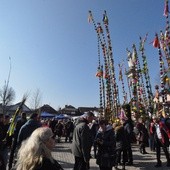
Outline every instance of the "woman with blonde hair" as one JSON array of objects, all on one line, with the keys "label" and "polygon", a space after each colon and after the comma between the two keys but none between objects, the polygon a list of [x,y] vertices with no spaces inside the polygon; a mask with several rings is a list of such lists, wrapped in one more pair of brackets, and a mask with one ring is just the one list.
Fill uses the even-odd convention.
[{"label": "woman with blonde hair", "polygon": [[33,132],[29,138],[27,140],[23,141],[21,146],[18,152],[16,165],[14,169],[19,170],[46,170],[50,168],[50,170],[63,170],[63,169],[59,163],[55,160],[53,158],[51,153],[53,148],[55,145],[55,140],[53,137],[54,135],[51,129],[47,127],[40,127],[33,131]]}]

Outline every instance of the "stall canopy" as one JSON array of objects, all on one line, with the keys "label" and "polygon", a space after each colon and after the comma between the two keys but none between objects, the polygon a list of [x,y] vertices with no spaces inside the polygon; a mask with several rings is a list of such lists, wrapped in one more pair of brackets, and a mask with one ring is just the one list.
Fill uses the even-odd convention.
[{"label": "stall canopy", "polygon": [[56,116],[53,114],[51,114],[47,112],[42,112],[41,115],[41,117],[48,117],[49,118],[50,117],[51,118]]},{"label": "stall canopy", "polygon": [[57,119],[70,119],[71,117],[65,114],[60,114],[54,117]]}]

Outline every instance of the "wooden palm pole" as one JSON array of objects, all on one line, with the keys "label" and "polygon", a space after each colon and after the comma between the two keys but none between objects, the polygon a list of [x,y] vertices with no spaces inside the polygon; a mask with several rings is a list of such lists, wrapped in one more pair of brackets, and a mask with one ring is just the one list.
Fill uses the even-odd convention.
[{"label": "wooden palm pole", "polygon": [[[92,21],[93,24],[96,32],[97,33],[98,41],[100,42],[100,46],[102,50],[103,54],[104,70],[105,88],[106,93],[105,94],[106,98],[105,107],[106,107],[104,112],[106,117],[111,117],[113,114],[117,115],[117,99],[118,99],[117,95],[118,95],[117,91],[117,87],[115,75],[114,65],[113,54],[112,50],[110,34],[108,26],[108,18],[105,11],[103,15],[103,24],[104,24],[107,36],[105,36],[104,31],[100,23],[98,21],[97,25],[90,10],[89,13],[89,21]],[[106,40],[107,38],[107,42]]]},{"label": "wooden palm pole", "polygon": [[159,59],[160,74],[161,93],[162,101],[163,107],[166,101],[165,85],[164,82],[165,68],[164,64],[163,57],[161,49],[159,40],[158,35],[156,32],[155,37],[155,38],[153,42],[153,46],[158,49]]},{"label": "wooden palm pole", "polygon": [[102,49],[103,56],[104,60],[104,66],[105,72],[103,74],[104,80],[105,78],[105,83],[103,84],[107,84],[102,87],[106,87],[102,89],[106,92],[104,92],[105,96],[103,97],[105,97],[104,102],[105,100],[104,114],[103,112],[104,116],[106,116],[106,112],[109,101],[109,91],[110,87],[109,89],[108,76],[108,67],[107,56],[106,58],[107,54],[107,49],[106,45],[105,38],[102,33],[103,33],[103,30],[101,25],[98,21],[97,25],[96,23],[93,16],[91,11],[89,11],[89,16],[88,18],[89,22],[92,22],[94,26],[94,28],[97,34],[97,39]]},{"label": "wooden palm pole", "polygon": [[114,60],[112,47],[111,40],[110,32],[109,27],[109,22],[108,17],[106,11],[104,11],[103,18],[103,23],[105,27],[107,37],[108,51],[108,55],[109,69],[110,81],[111,91],[112,89],[111,94],[111,105],[112,103],[111,109],[115,115],[117,115],[118,109],[118,93],[116,79],[115,73]]},{"label": "wooden palm pole", "polygon": [[99,88],[100,102],[100,108],[101,114],[103,114],[105,109],[105,87],[103,77],[103,65],[101,65],[100,56],[100,49],[99,38],[98,41],[98,69],[96,75],[97,78],[98,76],[99,80]]},{"label": "wooden palm pole", "polygon": [[169,69],[170,69],[170,32],[169,17],[169,1],[167,0],[165,0],[164,15],[166,18],[166,27],[165,31],[164,42],[166,45],[167,46],[162,46],[165,48],[161,48],[167,53],[169,54],[167,55],[166,53],[166,57]]},{"label": "wooden palm pole", "polygon": [[143,88],[142,90],[143,85],[141,84],[144,82],[141,82],[142,78],[141,69],[139,60],[135,44],[133,44],[132,47],[132,53],[131,51],[127,49],[128,61],[128,65],[129,67],[127,72],[126,73],[127,76],[130,82],[130,84],[131,88],[130,88],[132,96],[131,95],[130,101],[132,109],[135,115],[135,117],[138,117],[140,114],[141,109],[143,105]]},{"label": "wooden palm pole", "polygon": [[[144,45],[146,41],[147,37],[147,33],[145,37],[143,40],[140,36],[140,46],[139,51],[140,49],[143,65],[143,67],[141,71],[143,74],[145,79],[145,83],[146,85],[144,88],[144,83],[142,83],[143,89],[144,98],[145,106],[147,106],[146,109],[147,112],[153,109],[153,96],[151,83],[149,74],[149,70],[147,62],[147,58],[146,58]],[[146,96],[146,92],[147,90],[147,95],[149,96]],[[145,89],[146,86],[146,91]]]},{"label": "wooden palm pole", "polygon": [[127,83],[128,88],[129,98],[132,99],[132,91],[131,86],[132,88],[131,83],[131,77],[128,76],[128,72],[126,68],[125,67],[125,72]]},{"label": "wooden palm pole", "polygon": [[123,103],[124,104],[128,102],[127,99],[127,94],[125,90],[125,87],[123,75],[123,62],[122,64],[118,64],[119,70],[119,81],[121,81],[122,87]]},{"label": "wooden palm pole", "polygon": [[137,61],[135,57],[136,57],[133,53],[133,56],[131,51],[127,49],[127,55],[128,65],[128,69],[126,73],[127,76],[129,80],[129,85],[131,88],[130,87],[131,93],[132,94],[130,99],[131,107],[132,108],[137,107],[137,99],[138,101],[137,96],[138,98],[137,93],[137,86],[138,76],[136,71],[137,69]]}]

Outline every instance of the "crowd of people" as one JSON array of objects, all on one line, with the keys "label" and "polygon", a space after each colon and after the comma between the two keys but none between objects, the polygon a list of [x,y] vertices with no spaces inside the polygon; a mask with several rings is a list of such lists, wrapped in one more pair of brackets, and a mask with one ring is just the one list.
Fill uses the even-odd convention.
[{"label": "crowd of people", "polygon": [[124,113],[119,115],[115,122],[110,121],[105,119],[96,119],[92,113],[87,113],[78,120],[73,134],[72,151],[75,158],[74,170],[87,170],[91,168],[89,163],[92,156],[91,148],[93,147],[94,154],[94,158],[96,158],[96,164],[98,165],[100,170],[112,170],[113,166],[116,170],[121,165],[123,170],[125,170],[125,166],[133,166],[134,161],[132,147],[132,143],[138,144],[139,151],[142,155],[149,154],[146,150],[146,147],[150,148],[150,151],[154,153],[157,161],[155,168],[162,166],[161,157],[161,148],[163,149],[165,156],[167,160],[166,166],[170,168],[170,157],[168,149],[170,142],[170,118],[168,114],[164,116],[160,113],[156,115],[152,115],[151,117],[140,117],[133,121],[131,115],[131,110],[129,104],[126,107],[122,109]]},{"label": "crowd of people", "polygon": [[12,170],[10,169],[17,170],[32,170],[30,169],[39,170],[46,170],[48,166],[53,170],[61,170],[63,169],[57,161],[52,158],[51,153],[56,141],[60,142],[61,136],[65,135],[65,142],[72,142],[72,139],[74,127],[73,121],[69,120],[65,121],[53,119],[44,119],[39,116],[39,114],[35,113],[31,114],[31,116],[27,119],[26,113],[21,113],[21,117],[17,120],[14,133],[12,136],[9,136],[10,120],[11,119],[9,115],[0,114],[0,170],[7,170],[5,169]]},{"label": "crowd of people", "polygon": [[155,157],[157,160],[155,167],[162,167],[161,154],[161,148],[163,149],[167,162],[166,166],[170,168],[170,157],[168,149],[170,140],[170,118],[168,114],[164,115],[160,114],[154,115],[150,117],[139,117],[136,121],[132,120],[130,106],[122,107],[121,112],[114,121],[109,120],[103,117],[95,117],[93,112],[87,112],[74,121],[70,119],[64,120],[56,120],[55,118],[49,119],[41,119],[38,113],[33,113],[28,120],[25,113],[21,113],[21,117],[17,121],[14,133],[11,137],[7,134],[10,126],[10,116],[0,114],[0,170],[44,170],[49,168],[52,170],[63,170],[62,166],[53,158],[51,154],[56,142],[62,142],[60,137],[64,137],[64,142],[70,143],[70,148],[75,160],[73,170],[86,170],[90,169],[90,160],[93,156],[100,170],[112,170],[113,166],[116,170],[120,166],[125,170],[125,166],[133,166],[133,157],[132,144],[134,143],[138,144],[139,150],[142,155],[148,154],[145,147],[149,147],[151,152],[155,152]]}]

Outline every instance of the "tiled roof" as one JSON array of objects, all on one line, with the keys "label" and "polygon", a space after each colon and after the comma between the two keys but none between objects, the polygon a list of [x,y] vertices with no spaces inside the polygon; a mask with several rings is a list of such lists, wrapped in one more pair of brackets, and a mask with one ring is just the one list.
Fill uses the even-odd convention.
[{"label": "tiled roof", "polygon": [[37,110],[40,110],[40,112],[47,112],[53,114],[57,114],[58,113],[54,108],[53,109],[50,105],[46,104],[44,105]]}]

